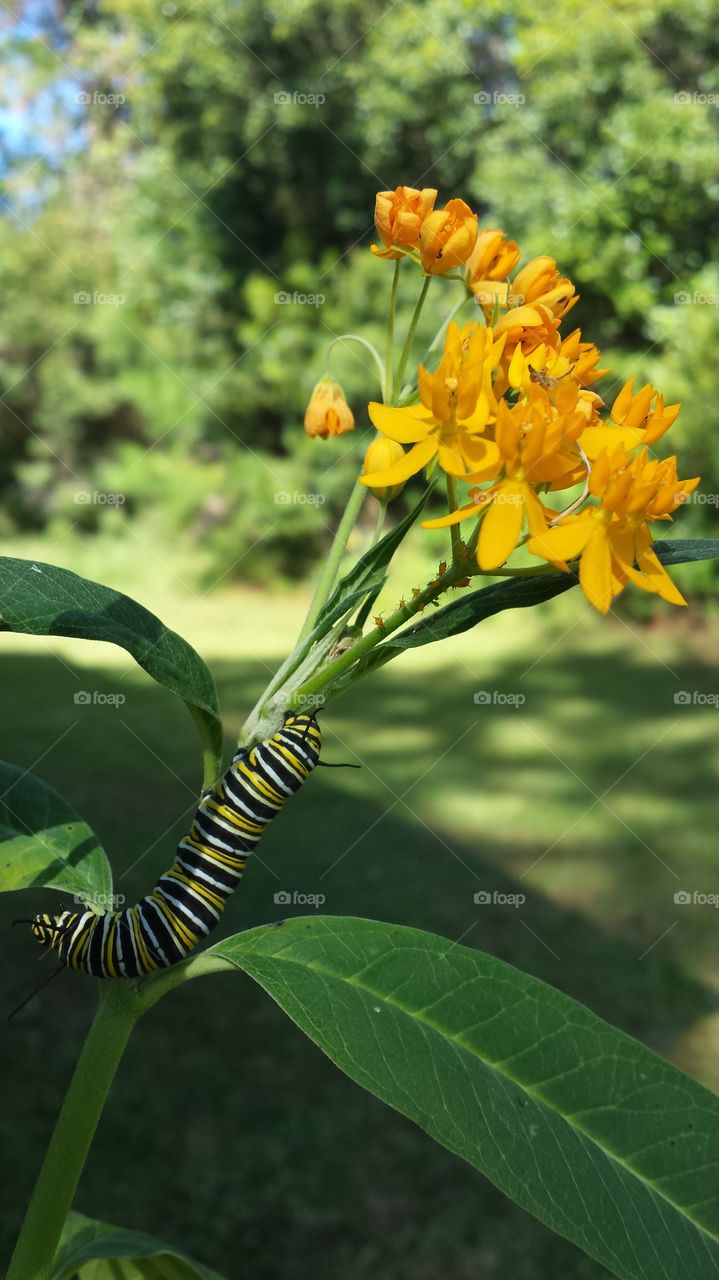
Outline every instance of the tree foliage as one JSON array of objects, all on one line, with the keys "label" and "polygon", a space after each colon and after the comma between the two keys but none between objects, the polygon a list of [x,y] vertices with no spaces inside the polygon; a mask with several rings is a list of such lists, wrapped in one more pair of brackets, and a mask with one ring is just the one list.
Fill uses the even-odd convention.
[{"label": "tree foliage", "polygon": [[[139,0],[106,0],[96,7],[73,2],[34,26],[20,20],[9,33],[7,97],[35,104],[21,137],[9,132],[5,150],[0,244],[5,282],[0,335],[0,527],[115,532],[133,520],[137,535],[205,545],[205,574],[301,573],[322,550],[322,538],[293,494],[310,492],[309,461],[323,445],[308,445],[299,429],[307,395],[326,363],[325,345],[348,324],[374,340],[387,275],[367,252],[374,191],[406,180],[461,193],[521,244],[525,257],[548,250],[577,282],[583,298],[575,315],[609,351],[617,376],[654,377],[661,388],[687,401],[682,420],[699,454],[707,491],[719,490],[719,463],[707,432],[706,407],[716,399],[716,376],[701,356],[717,331],[716,110],[713,81],[718,39],[705,0],[690,0],[679,12],[665,0],[587,8],[578,0],[560,0],[548,14],[523,0],[510,10],[497,0],[479,9],[467,0],[423,0],[410,7],[340,0],[183,6]],[[375,387],[363,350],[347,348],[332,357],[359,415]],[[348,483],[351,467],[328,450],[321,486],[327,517]],[[250,557],[272,501],[291,509]],[[692,509],[692,532],[708,528],[708,504]]]}]

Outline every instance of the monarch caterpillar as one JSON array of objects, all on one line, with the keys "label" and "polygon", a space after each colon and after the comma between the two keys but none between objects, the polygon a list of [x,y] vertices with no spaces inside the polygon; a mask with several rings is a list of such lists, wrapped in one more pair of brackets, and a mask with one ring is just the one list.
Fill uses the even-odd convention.
[{"label": "monarch caterpillar", "polygon": [[237,752],[224,776],[202,798],[189,833],[179,843],[174,863],[150,894],[135,905],[122,911],[97,914],[91,910],[38,915],[30,922],[35,940],[57,952],[63,965],[98,978],[134,978],[177,963],[217,925],[226,902],[238,884],[247,861],[268,823],[299,788],[319,761],[322,736],[314,713],[286,712],[282,727],[269,738]]}]

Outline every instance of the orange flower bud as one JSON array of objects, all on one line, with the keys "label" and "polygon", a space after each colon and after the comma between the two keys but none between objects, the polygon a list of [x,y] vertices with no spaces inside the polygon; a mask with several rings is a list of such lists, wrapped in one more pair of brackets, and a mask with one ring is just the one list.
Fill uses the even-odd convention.
[{"label": "orange flower bud", "polygon": [[467,276],[469,285],[474,290],[475,285],[488,281],[505,281],[520,259],[520,251],[516,242],[507,239],[501,230],[494,228],[487,228],[479,233],[475,246],[467,262]]},{"label": "orange flower bud", "polygon": [[330,377],[323,377],[315,386],[304,417],[305,432],[312,437],[318,436],[324,439],[331,435],[336,436],[354,430],[355,420],[340,385]]},{"label": "orange flower bud", "polygon": [[[363,474],[368,475],[385,470],[393,466],[404,457],[404,451],[401,445],[388,437],[377,435],[375,439],[371,442],[366,452],[363,469]],[[376,498],[382,503],[387,503],[396,497],[404,486],[403,482],[390,486],[370,486]]]},{"label": "orange flower bud", "polygon": [[467,261],[476,245],[478,221],[477,216],[462,199],[454,198],[449,201],[443,210],[433,210],[424,220],[419,237],[420,254],[423,268],[427,274],[442,274]]},{"label": "orange flower bud", "polygon": [[395,191],[384,191],[377,193],[375,204],[375,226],[384,247],[371,245],[372,252],[377,256],[388,259],[396,259],[404,256],[392,247],[399,246],[407,250],[416,246],[424,220],[433,207],[437,196],[436,189],[416,189],[400,185]]},{"label": "orange flower bud", "polygon": [[515,296],[515,305],[532,304],[540,304],[548,308],[555,318],[562,318],[579,300],[573,283],[567,277],[561,277],[555,260],[547,255],[540,255],[528,263],[518,274],[513,281],[512,290]]}]

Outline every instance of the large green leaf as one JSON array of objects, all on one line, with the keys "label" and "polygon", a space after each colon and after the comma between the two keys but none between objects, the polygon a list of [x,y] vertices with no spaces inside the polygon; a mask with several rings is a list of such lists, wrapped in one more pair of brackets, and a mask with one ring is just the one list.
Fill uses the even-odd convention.
[{"label": "large green leaf", "polygon": [[67,1221],[49,1280],[130,1280],[221,1280],[219,1274],[194,1261],[174,1248],[143,1233],[127,1230],[89,1219],[77,1213],[70,1213]]},{"label": "large green leaf", "polygon": [[188,642],[165,626],[158,618],[130,597],[56,566],[9,557],[0,557],[0,630],[39,635],[55,635],[105,641],[123,647],[152,678],[183,698],[197,722],[208,750],[219,760],[222,749],[222,731],[214,682],[206,664]]},{"label": "large green leaf", "polygon": [[108,860],[93,831],[51,787],[32,774],[12,764],[0,763],[0,892],[43,886],[79,896],[107,910],[112,890],[112,876]]},{"label": "large green leaf", "polygon": [[[578,578],[575,573],[555,572],[540,575],[514,578],[486,587],[463,596],[409,627],[393,635],[376,648],[373,664],[386,659],[388,649],[419,647],[463,632],[494,615],[508,609],[529,607],[543,603],[578,585]],[[656,541],[654,548],[662,564],[669,565],[719,558],[719,540],[704,539],[688,540]]]},{"label": "large green leaf", "polygon": [[719,1101],[693,1080],[568,997],[492,957],[419,931],[366,920],[318,917],[256,929],[216,944],[210,954],[230,961],[255,979],[346,1074],[421,1126],[440,1143],[465,1158],[517,1202],[625,1280],[715,1280],[719,1270]]}]

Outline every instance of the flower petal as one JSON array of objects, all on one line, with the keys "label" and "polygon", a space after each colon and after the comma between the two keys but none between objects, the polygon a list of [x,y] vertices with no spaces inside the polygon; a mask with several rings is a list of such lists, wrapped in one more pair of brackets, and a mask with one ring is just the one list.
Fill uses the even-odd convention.
[{"label": "flower petal", "polygon": [[369,487],[378,487],[402,483],[421,470],[437,452],[437,440],[432,438],[418,442],[404,455],[403,459],[387,469],[368,475],[359,476],[359,482]]},{"label": "flower petal", "polygon": [[649,549],[638,558],[639,572],[632,570],[629,575],[633,582],[647,591],[657,594],[670,603],[681,606],[686,606],[687,602],[657,557],[654,551]]},{"label": "flower petal", "polygon": [[615,427],[589,426],[580,434],[578,443],[590,461],[594,461],[603,450],[612,450],[621,444],[627,452],[634,448],[644,440],[643,432],[638,429]]},{"label": "flower petal", "polygon": [[501,468],[502,463],[498,447],[495,442],[465,435],[461,441],[461,451],[465,464],[465,471],[472,473],[473,477],[478,480],[493,479]]},{"label": "flower petal", "polygon": [[611,605],[613,596],[612,587],[612,573],[611,554],[605,531],[601,526],[596,526],[592,532],[582,555],[580,563],[580,583],[589,602],[603,614],[607,613]]},{"label": "flower petal", "polygon": [[529,530],[532,535],[541,536],[547,528],[547,520],[544,508],[531,485],[525,483],[524,490],[525,506]]},{"label": "flower petal", "polygon": [[473,502],[444,516],[430,520],[421,521],[421,527],[429,529],[445,528],[459,523],[463,520],[473,516],[476,518],[484,508],[482,503]]},{"label": "flower petal", "polygon": [[574,519],[568,519],[550,528],[540,535],[531,537],[527,545],[530,553],[550,561],[575,559],[583,550],[591,535],[593,522],[590,514]]},{"label": "flower petal", "polygon": [[481,524],[478,549],[478,562],[481,569],[486,570],[497,568],[507,560],[516,547],[521,535],[523,516],[523,497],[521,485],[515,482],[511,482],[501,485],[490,508]]},{"label": "flower petal", "polygon": [[451,445],[440,441],[438,451],[438,458],[440,467],[448,474],[454,477],[462,477],[467,475],[469,469],[464,462],[457,444]]},{"label": "flower petal", "polygon": [[371,401],[368,406],[368,414],[374,426],[384,435],[400,443],[413,443],[426,438],[435,419],[420,407],[399,408]]}]

